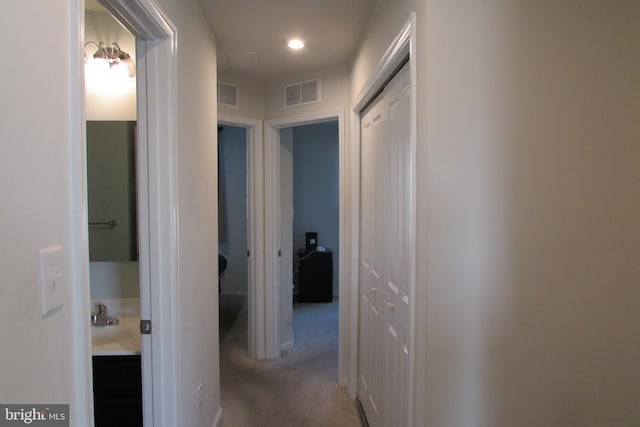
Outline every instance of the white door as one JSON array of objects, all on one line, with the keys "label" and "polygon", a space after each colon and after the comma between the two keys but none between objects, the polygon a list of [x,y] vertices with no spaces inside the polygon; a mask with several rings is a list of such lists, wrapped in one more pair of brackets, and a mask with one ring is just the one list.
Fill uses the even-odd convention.
[{"label": "white door", "polygon": [[[140,319],[150,320],[152,303],[151,298],[151,269],[152,257],[150,245],[151,240],[150,229],[150,209],[149,202],[150,192],[149,171],[148,167],[149,159],[148,123],[146,97],[147,93],[146,64],[145,52],[147,48],[146,41],[136,38],[136,71],[137,124],[136,158],[137,186],[138,230],[138,246],[140,289]],[[154,425],[153,390],[153,375],[152,336],[144,333],[141,338],[142,392],[143,418],[144,427],[150,427]]]},{"label": "white door", "polygon": [[292,317],[293,313],[293,128],[287,128],[280,131],[280,205],[280,240],[279,249],[281,298],[280,308],[281,324],[281,351],[293,349],[294,339]]},{"label": "white door", "polygon": [[412,169],[410,142],[410,77],[408,62],[396,75],[371,105],[363,112],[361,120],[361,223],[360,258],[359,371],[358,394],[371,427],[386,426],[406,426],[408,409],[409,284],[410,278],[411,201]]}]

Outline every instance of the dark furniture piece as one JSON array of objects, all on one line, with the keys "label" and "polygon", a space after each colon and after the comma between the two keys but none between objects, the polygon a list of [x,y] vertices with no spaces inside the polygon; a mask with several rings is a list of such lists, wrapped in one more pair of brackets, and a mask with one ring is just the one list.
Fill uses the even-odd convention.
[{"label": "dark furniture piece", "polygon": [[142,427],[143,423],[142,412],[142,393],[141,360],[140,355],[133,355],[129,356],[93,356],[94,419],[96,427]]},{"label": "dark furniture piece", "polygon": [[325,251],[311,250],[313,251],[302,250],[298,251],[297,265],[296,284],[297,292],[296,301],[301,303],[320,302],[332,302],[332,281],[333,275],[332,254],[331,250],[327,249]]}]

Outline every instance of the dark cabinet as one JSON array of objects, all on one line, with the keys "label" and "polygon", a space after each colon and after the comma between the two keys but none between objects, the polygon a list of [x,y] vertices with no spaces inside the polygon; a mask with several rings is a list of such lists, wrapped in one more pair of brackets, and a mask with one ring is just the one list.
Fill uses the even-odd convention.
[{"label": "dark cabinet", "polygon": [[308,252],[303,250],[298,252],[297,265],[296,284],[297,292],[296,301],[301,303],[320,302],[332,302],[332,290],[333,268],[332,254],[331,250],[319,251],[316,250]]},{"label": "dark cabinet", "polygon": [[140,355],[133,355],[129,356],[93,356],[94,419],[96,427],[142,427],[143,423],[142,416],[142,394],[141,361]]}]

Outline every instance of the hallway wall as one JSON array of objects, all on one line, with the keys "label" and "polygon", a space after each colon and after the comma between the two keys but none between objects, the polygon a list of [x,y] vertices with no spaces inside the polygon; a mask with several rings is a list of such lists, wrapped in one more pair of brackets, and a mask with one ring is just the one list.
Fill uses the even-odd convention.
[{"label": "hallway wall", "polygon": [[[177,216],[179,268],[178,274],[179,292],[174,309],[178,317],[178,334],[181,351],[177,369],[179,373],[179,425],[186,426],[211,427],[220,411],[218,324],[217,310],[211,308],[218,306],[217,265],[217,169],[211,165],[217,165],[217,106],[216,45],[214,37],[202,14],[200,6],[196,0],[156,0],[177,28],[177,95],[177,154],[178,184]],[[202,408],[198,407],[198,387],[202,384]]]},{"label": "hallway wall", "polygon": [[[0,28],[1,38],[12,42],[4,57],[13,66],[6,69],[0,104],[0,191],[3,206],[0,210],[1,240],[0,270],[3,276],[0,292],[0,336],[3,344],[0,354],[0,403],[35,404],[70,403],[70,417],[79,425],[90,423],[90,358],[88,328],[89,305],[88,258],[83,246],[82,199],[83,141],[81,108],[83,95],[81,89],[81,25],[83,12],[80,2],[73,0],[49,1],[25,0],[2,4],[3,16],[8,17]],[[47,313],[42,313],[39,277],[39,250],[61,246],[61,254],[56,263],[61,276],[56,283],[62,307]],[[37,46],[38,54],[28,54]]]},{"label": "hallway wall", "polygon": [[640,105],[640,59],[636,46],[640,36],[638,2],[622,0],[606,4],[597,1],[516,3],[488,0],[472,3],[459,0],[408,1],[378,3],[352,71],[352,94],[357,93],[379,56],[414,8],[417,12],[418,171],[417,280],[421,321],[427,326],[426,351],[426,399],[423,425],[440,426],[637,426],[640,422],[639,400],[640,316],[640,263],[640,189]]},{"label": "hallway wall", "polygon": [[223,104],[218,104],[219,113],[227,114],[254,119],[263,120],[265,115],[265,82],[243,77],[231,72],[220,71],[218,75],[218,81],[238,86],[237,87],[238,104],[236,107]]},{"label": "hallway wall", "polygon": [[[287,117],[293,117],[308,114],[322,113],[337,109],[346,109],[349,105],[349,69],[347,65],[342,65],[288,76],[267,82],[265,88],[265,119],[279,119]],[[321,82],[321,102],[297,107],[284,107],[284,86],[291,84],[319,78]]]},{"label": "hallway wall", "polygon": [[[350,70],[349,65],[339,65],[331,67],[295,74],[264,82],[240,76],[227,72],[220,72],[219,81],[233,84],[238,86],[239,106],[235,107],[219,104],[220,113],[262,120],[278,119],[309,114],[321,113],[337,109],[345,109],[349,108]],[[297,107],[284,107],[284,87],[290,84],[313,79],[321,79],[321,102]]]}]

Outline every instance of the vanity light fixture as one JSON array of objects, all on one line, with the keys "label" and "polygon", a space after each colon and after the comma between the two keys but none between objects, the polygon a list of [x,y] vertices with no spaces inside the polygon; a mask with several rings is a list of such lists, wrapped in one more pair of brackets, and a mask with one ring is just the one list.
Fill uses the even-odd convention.
[{"label": "vanity light fixture", "polygon": [[298,39],[293,39],[288,42],[288,47],[292,49],[297,50],[301,49],[304,47],[304,43],[302,40]]},{"label": "vanity light fixture", "polygon": [[108,45],[102,41],[98,42],[88,41],[84,46],[86,51],[87,45],[95,45],[97,49],[91,57],[88,57],[85,52],[85,72],[96,75],[93,77],[102,76],[111,79],[117,79],[122,80],[135,78],[136,72],[135,63],[128,53],[122,50],[115,41]]}]

